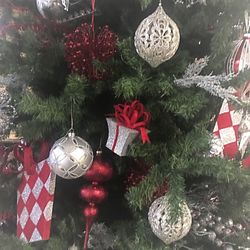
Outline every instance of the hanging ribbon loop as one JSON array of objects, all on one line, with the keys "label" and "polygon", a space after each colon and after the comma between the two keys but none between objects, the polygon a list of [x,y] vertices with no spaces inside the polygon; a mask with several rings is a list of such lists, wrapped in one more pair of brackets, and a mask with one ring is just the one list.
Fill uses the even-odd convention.
[{"label": "hanging ribbon loop", "polygon": [[138,130],[141,134],[141,138],[143,143],[147,142],[150,143],[147,130],[146,128],[150,121],[151,117],[150,113],[145,111],[143,104],[141,103],[137,100],[136,100],[129,104],[119,104],[114,106],[115,110],[115,114],[114,115],[117,121],[118,125],[120,125],[133,129]]}]

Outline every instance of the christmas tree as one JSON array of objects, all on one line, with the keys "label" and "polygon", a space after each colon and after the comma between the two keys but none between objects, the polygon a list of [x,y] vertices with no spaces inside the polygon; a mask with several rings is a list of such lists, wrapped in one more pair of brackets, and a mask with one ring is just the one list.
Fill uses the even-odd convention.
[{"label": "christmas tree", "polygon": [[[249,18],[250,4],[248,0],[233,1],[229,0],[171,0],[167,1],[137,0],[118,1],[58,0],[5,0],[0,3],[0,89],[1,93],[0,128],[1,139],[0,158],[0,249],[84,249],[131,249],[151,250],[170,249],[250,249],[249,135],[250,128],[248,110],[249,106],[250,54]],[[10,131],[15,131],[17,137],[12,139]]]}]

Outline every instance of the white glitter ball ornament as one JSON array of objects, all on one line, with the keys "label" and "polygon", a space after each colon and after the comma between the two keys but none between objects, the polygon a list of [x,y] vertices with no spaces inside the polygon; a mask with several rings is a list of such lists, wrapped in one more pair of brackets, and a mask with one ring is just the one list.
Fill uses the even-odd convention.
[{"label": "white glitter ball ornament", "polygon": [[145,60],[154,68],[173,57],[177,50],[179,46],[180,40],[180,35],[178,27],[174,21],[166,14],[160,3],[155,12],[150,15],[141,22],[137,29],[135,33],[134,42],[136,49],[137,53]]},{"label": "white glitter ball ornament", "polygon": [[36,0],[37,8],[39,12],[43,17],[43,18],[54,19],[61,17],[62,17],[65,12],[68,11],[69,7],[69,0]]},{"label": "white glitter ball ornament", "polygon": [[165,244],[169,244],[173,242],[177,241],[184,237],[189,231],[191,227],[192,222],[192,218],[191,213],[186,203],[180,205],[182,214],[175,222],[171,222],[170,211],[170,205],[168,201],[168,196],[162,196],[154,201],[149,208],[148,219],[153,232],[156,236],[162,240]]},{"label": "white glitter ball ornament", "polygon": [[67,179],[74,179],[80,177],[85,174],[87,170],[91,167],[93,160],[93,153],[92,149],[88,143],[84,140],[73,133],[68,133],[68,135],[57,140],[50,151],[49,158],[49,163],[55,173],[61,177]]}]

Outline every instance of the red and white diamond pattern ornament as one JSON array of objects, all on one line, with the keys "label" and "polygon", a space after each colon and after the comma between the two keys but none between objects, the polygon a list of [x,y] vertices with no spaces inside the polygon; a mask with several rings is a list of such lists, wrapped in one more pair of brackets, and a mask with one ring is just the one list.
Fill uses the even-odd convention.
[{"label": "red and white diamond pattern ornament", "polygon": [[52,171],[46,160],[40,162],[36,165],[36,169],[35,174],[29,175],[24,171],[22,181],[17,192],[17,237],[27,242],[33,242],[43,240],[48,240],[50,237],[50,231],[54,196],[56,176]]},{"label": "red and white diamond pattern ornament", "polygon": [[239,135],[238,131],[240,123],[241,123],[243,112],[242,110],[234,110],[234,108],[230,105],[229,105],[227,100],[224,100],[218,116],[217,119],[213,132],[214,136],[220,139],[221,140],[221,144],[223,148],[223,156],[227,157],[231,159],[235,157],[238,152],[238,141]]}]

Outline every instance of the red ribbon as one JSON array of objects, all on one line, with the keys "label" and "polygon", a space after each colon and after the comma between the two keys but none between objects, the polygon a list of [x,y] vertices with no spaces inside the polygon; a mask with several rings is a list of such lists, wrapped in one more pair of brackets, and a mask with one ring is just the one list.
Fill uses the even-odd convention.
[{"label": "red ribbon", "polygon": [[[18,160],[23,163],[24,170],[28,175],[32,175],[35,173],[37,162],[34,160],[33,155],[33,151],[31,147],[23,143],[14,148],[14,154],[17,160]],[[38,162],[39,162],[47,157],[49,150],[49,144],[46,142],[42,142],[41,148],[40,149],[40,153],[38,158]]]},{"label": "red ribbon", "polygon": [[141,103],[137,100],[136,100],[129,104],[119,104],[114,106],[115,110],[115,114],[114,115],[117,121],[118,126],[122,125],[129,128],[138,130],[141,134],[141,138],[143,143],[150,142],[146,128],[149,122],[151,117],[150,113],[145,111],[143,104]]}]

